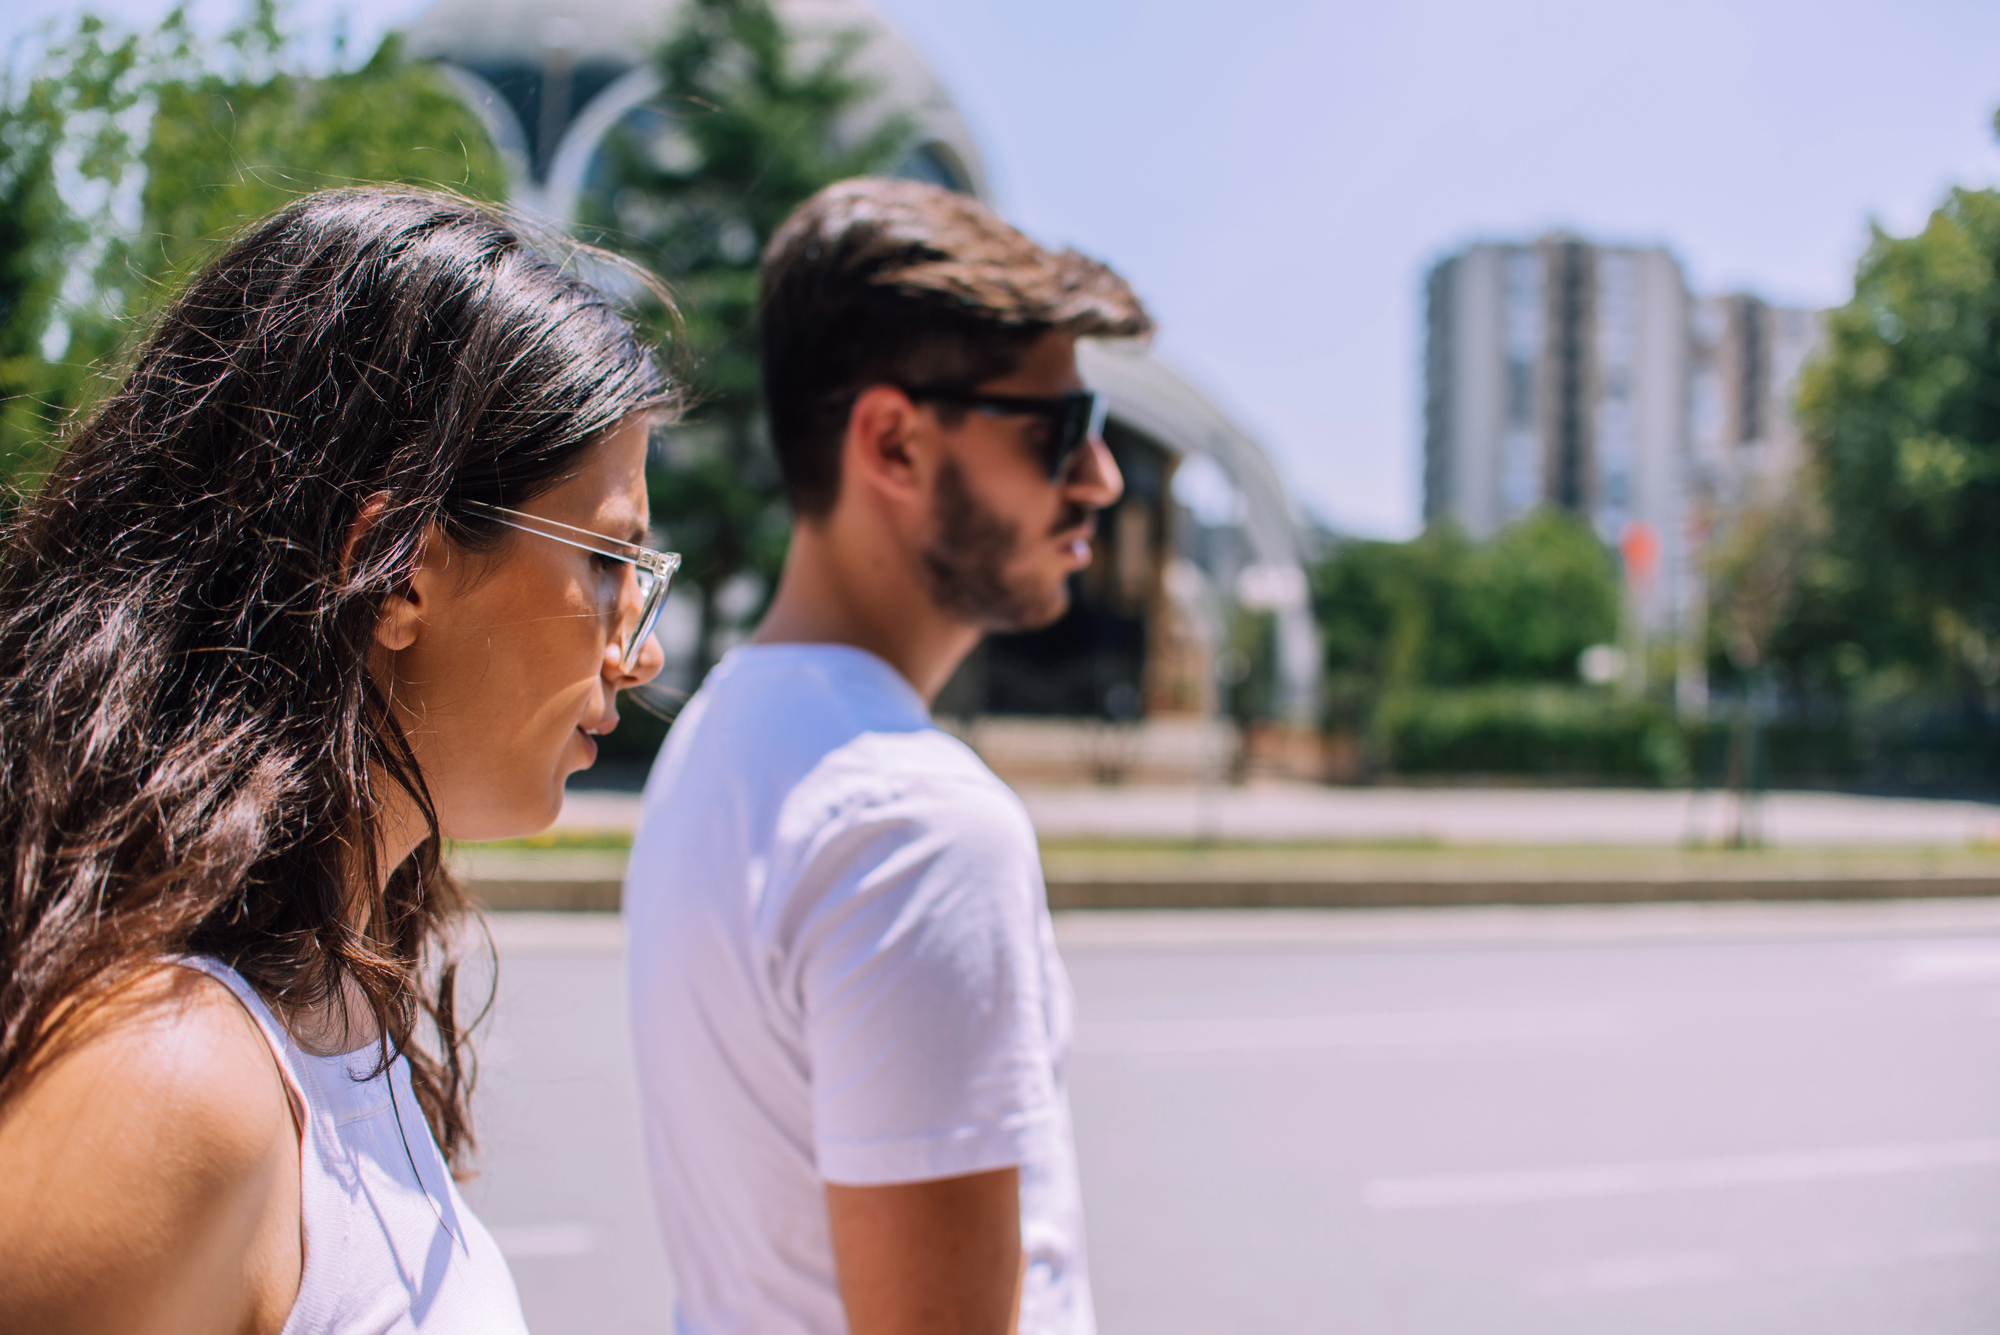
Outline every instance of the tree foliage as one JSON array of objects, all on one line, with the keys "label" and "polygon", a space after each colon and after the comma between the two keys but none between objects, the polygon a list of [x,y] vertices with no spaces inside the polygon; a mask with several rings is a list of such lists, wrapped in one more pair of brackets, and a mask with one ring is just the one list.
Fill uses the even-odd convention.
[{"label": "tree foliage", "polygon": [[1830,315],[1828,348],[1805,372],[1799,397],[1802,423],[1812,444],[1829,524],[1817,575],[1802,591],[1801,619],[1780,642],[1795,657],[1807,656],[1825,640],[1864,650],[1875,663],[1902,661],[1972,696],[1990,696],[2000,681],[2000,379],[2000,192],[1957,189],[1914,237],[1894,238],[1878,228],[1858,266],[1853,299]]},{"label": "tree foliage", "polygon": [[0,88],[0,466],[10,480],[31,481],[62,423],[86,405],[94,384],[127,338],[190,270],[239,227],[309,190],[367,181],[444,186],[481,198],[500,199],[507,186],[499,157],[478,121],[430,67],[408,63],[392,37],[364,65],[317,76],[302,72],[304,51],[282,31],[272,0],[258,0],[218,43],[200,42],[177,10],[151,34],[119,34],[89,16],[47,46],[23,77]]},{"label": "tree foliage", "polygon": [[733,577],[750,572],[769,586],[782,563],[789,523],[761,419],[756,332],[758,260],[773,231],[799,202],[836,180],[888,170],[907,148],[913,124],[900,114],[877,115],[862,124],[876,89],[853,64],[864,37],[856,31],[803,35],[789,31],[768,0],[686,0],[675,28],[655,55],[663,89],[653,106],[623,127],[611,143],[612,183],[586,215],[609,244],[628,250],[671,278],[692,366],[694,410],[668,446],[668,462],[651,477],[654,516],[687,559],[685,578],[702,596],[697,671],[707,664],[717,623],[716,596]]},{"label": "tree foliage", "polygon": [[0,70],[0,481],[31,480],[47,461],[52,433],[82,399],[91,361],[115,345],[120,271],[127,256],[113,233],[119,197],[134,173],[133,111],[142,109],[148,81],[145,51],[136,35],[116,36],[98,19],[85,16],[70,33],[51,43],[23,71]]},{"label": "tree foliage", "polygon": [[1313,572],[1313,598],[1326,649],[1327,694],[1338,723],[1358,727],[1385,693],[1414,687],[1575,680],[1577,657],[1584,648],[1616,637],[1620,591],[1614,559],[1587,524],[1559,511],[1543,509],[1527,515],[1480,544],[1449,523],[1438,524],[1408,543],[1350,542],[1335,549]]},{"label": "tree foliage", "polygon": [[[184,271],[247,221],[264,216],[303,192],[358,183],[396,183],[441,188],[492,201],[505,198],[507,180],[498,154],[476,117],[430,67],[405,61],[399,36],[390,35],[363,66],[319,78],[279,69],[260,81],[207,72],[162,84],[145,157],[145,228],[159,250],[156,262],[164,271]],[[273,28],[266,37],[274,63],[286,54],[283,40]]]}]

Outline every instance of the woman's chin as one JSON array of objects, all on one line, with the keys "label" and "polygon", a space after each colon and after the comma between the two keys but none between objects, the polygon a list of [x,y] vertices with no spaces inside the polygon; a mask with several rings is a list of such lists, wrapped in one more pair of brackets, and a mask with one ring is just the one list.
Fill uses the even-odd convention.
[{"label": "woman's chin", "polygon": [[564,773],[558,772],[542,792],[533,795],[521,794],[518,800],[504,804],[490,803],[476,813],[455,821],[444,811],[439,812],[441,834],[448,841],[466,843],[525,838],[544,832],[552,826],[560,815],[564,802]]}]

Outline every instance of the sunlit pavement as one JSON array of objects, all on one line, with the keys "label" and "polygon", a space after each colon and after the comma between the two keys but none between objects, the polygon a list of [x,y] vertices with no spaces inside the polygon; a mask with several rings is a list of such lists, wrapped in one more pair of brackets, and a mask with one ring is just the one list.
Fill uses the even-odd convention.
[{"label": "sunlit pavement", "polygon": [[[1671,846],[1720,843],[1736,831],[1736,805],[1727,795],[1712,791],[1603,789],[1330,787],[1310,784],[1262,783],[1239,787],[1128,787],[1024,788],[1020,790],[1042,838],[1050,840],[1109,838],[1170,840],[1423,841],[1447,844],[1602,845]],[[1772,847],[1959,845],[2000,842],[2000,806],[1985,803],[1776,791],[1754,804],[1750,832]],[[560,824],[565,829],[630,830],[639,809],[637,794],[585,789],[569,793]]]},{"label": "sunlit pavement", "polygon": [[[2000,901],[1065,916],[1058,927],[1080,1002],[1072,1081],[1101,1326],[1107,1335],[1243,1332],[1756,1332],[1760,1335],[1988,1331],[2000,1326]],[[468,1191],[511,1255],[534,1330],[546,1334],[667,1330],[670,1286],[646,1200],[619,998],[619,921],[610,915],[499,915],[501,993],[483,1067],[485,1173]]]}]

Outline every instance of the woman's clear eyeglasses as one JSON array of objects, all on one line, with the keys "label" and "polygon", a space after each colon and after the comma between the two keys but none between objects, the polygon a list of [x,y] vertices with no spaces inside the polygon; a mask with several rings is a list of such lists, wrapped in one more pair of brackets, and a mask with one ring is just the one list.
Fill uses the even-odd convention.
[{"label": "woman's clear eyeglasses", "polygon": [[680,554],[658,551],[523,512],[474,501],[468,507],[494,517],[499,524],[553,540],[631,567],[640,597],[640,613],[631,631],[621,640],[621,666],[629,671],[641,645],[651,633],[663,607],[671,578],[681,563]]}]

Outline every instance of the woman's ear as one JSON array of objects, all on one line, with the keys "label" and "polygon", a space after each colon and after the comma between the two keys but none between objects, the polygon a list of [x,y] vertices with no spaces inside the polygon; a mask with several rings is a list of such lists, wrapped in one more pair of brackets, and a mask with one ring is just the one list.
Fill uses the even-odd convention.
[{"label": "woman's ear", "polygon": [[363,537],[373,528],[387,508],[389,497],[388,492],[376,492],[369,496],[362,504],[343,538],[339,560],[339,572],[343,582],[352,576],[355,549]]},{"label": "woman's ear", "polygon": [[384,600],[382,611],[374,630],[374,639],[381,648],[393,652],[408,649],[415,641],[423,618],[419,595],[416,587],[417,581],[412,579],[403,591],[389,594]]},{"label": "woman's ear", "polygon": [[[380,648],[391,651],[405,650],[414,643],[430,602],[439,595],[434,581],[443,571],[439,558],[447,546],[443,533],[432,523],[422,530],[413,562],[401,586],[386,597],[373,636]],[[380,518],[388,503],[388,493],[376,493],[365,501],[342,542],[341,573],[344,580],[352,574],[354,553],[359,542]]]},{"label": "woman's ear", "polygon": [[420,533],[414,558],[402,586],[387,595],[374,633],[376,641],[382,648],[392,651],[406,650],[414,643],[422,626],[444,597],[451,546],[443,532],[434,524],[427,524]]}]

